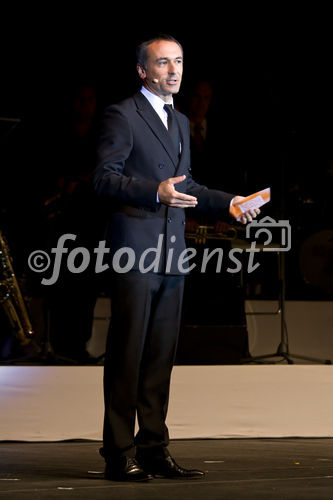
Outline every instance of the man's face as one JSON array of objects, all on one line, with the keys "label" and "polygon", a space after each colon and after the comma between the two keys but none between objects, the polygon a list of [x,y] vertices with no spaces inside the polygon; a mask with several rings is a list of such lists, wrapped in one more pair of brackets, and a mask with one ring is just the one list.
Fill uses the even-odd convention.
[{"label": "man's face", "polygon": [[181,82],[183,70],[183,58],[182,51],[177,43],[170,41],[157,41],[150,44],[147,49],[147,63],[145,69],[140,65],[136,66],[140,77],[143,81],[145,86],[153,93],[157,95],[167,102],[173,94],[178,93]]}]

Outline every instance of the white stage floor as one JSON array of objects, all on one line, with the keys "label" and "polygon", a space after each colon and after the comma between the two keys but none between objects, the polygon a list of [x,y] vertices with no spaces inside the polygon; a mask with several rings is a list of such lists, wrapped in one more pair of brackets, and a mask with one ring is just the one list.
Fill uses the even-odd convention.
[{"label": "white stage floor", "polygon": [[[333,365],[250,365],[246,366],[175,366],[173,373],[168,422],[171,438],[244,438],[267,437],[333,437]],[[100,440],[102,436],[103,406],[102,383],[103,367],[99,366],[45,366],[0,366],[0,440],[53,441],[71,439],[87,439]]]}]

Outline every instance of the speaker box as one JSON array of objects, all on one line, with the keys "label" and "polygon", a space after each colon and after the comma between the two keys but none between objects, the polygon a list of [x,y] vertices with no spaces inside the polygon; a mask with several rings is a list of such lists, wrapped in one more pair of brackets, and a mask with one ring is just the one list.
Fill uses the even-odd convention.
[{"label": "speaker box", "polygon": [[186,277],[183,305],[182,323],[176,359],[176,364],[190,365],[240,364],[243,358],[248,357],[248,337],[246,321],[244,296],[239,274],[218,274],[214,272],[202,274],[195,272]]}]

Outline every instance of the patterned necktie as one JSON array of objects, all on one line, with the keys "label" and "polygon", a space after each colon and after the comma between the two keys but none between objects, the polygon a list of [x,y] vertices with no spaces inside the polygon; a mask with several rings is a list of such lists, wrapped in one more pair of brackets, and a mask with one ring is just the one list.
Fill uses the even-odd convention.
[{"label": "patterned necktie", "polygon": [[178,125],[174,110],[171,104],[165,104],[163,109],[167,112],[168,116],[168,131],[171,137],[172,141],[174,145],[175,151],[176,151],[178,155],[180,151],[180,137]]}]

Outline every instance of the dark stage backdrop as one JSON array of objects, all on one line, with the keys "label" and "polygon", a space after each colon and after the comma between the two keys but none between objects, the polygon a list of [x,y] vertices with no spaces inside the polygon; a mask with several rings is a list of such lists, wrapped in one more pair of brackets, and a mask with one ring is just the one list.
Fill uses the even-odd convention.
[{"label": "dark stage backdrop", "polygon": [[[16,45],[12,37],[7,39],[7,50],[2,62],[0,105],[0,117],[20,118],[21,122],[11,133],[6,122],[0,122],[0,149],[1,171],[0,194],[0,228],[7,235],[19,275],[25,277],[28,294],[45,297],[45,289],[39,284],[40,276],[32,275],[27,266],[27,257],[32,250],[47,247],[46,241],[54,227],[42,210],[44,202],[53,194],[54,181],[63,169],[62,158],[67,155],[62,140],[70,121],[70,112],[74,90],[82,83],[96,90],[96,131],[105,107],[133,93],[140,87],[135,68],[135,45],[159,32],[167,32],[176,37],[184,46],[184,77],[181,91],[174,101],[185,113],[188,107],[188,98],[195,81],[208,80],[213,86],[213,101],[210,116],[220,143],[214,160],[205,166],[207,184],[212,187],[222,178],[222,188],[245,195],[268,186],[272,186],[272,200],[263,213],[277,219],[289,219],[292,225],[293,247],[286,257],[286,290],[288,299],[332,300],[332,282],[320,278],[315,281],[307,269],[312,266],[311,249],[319,240],[321,257],[317,263],[320,275],[328,257],[329,240],[322,240],[322,231],[332,230],[332,222],[328,208],[333,176],[332,125],[332,69],[330,53],[330,33],[323,24],[324,14],[317,20],[308,13],[307,19],[290,13],[252,12],[225,13],[219,20],[214,13],[205,11],[203,16],[189,12],[187,17],[177,22],[155,21],[153,29],[139,17],[134,28],[124,16],[100,14],[98,21],[86,18],[85,22],[60,23],[51,29],[48,18],[34,33],[32,26]],[[247,290],[248,298],[272,298],[276,291],[276,269],[267,264],[267,272],[253,276]],[[243,324],[238,313],[234,325]],[[100,287],[105,292],[105,282]]]},{"label": "dark stage backdrop", "polygon": [[[308,238],[320,231],[332,228],[327,199],[332,185],[332,74],[329,33],[323,23],[325,15],[317,19],[313,13],[271,12],[262,12],[259,20],[255,11],[235,13],[227,11],[217,20],[208,8],[202,10],[202,17],[190,14],[178,21],[162,21],[151,28],[138,17],[136,27],[114,13],[117,24],[111,23],[108,15],[100,15],[98,21],[62,22],[48,33],[48,24],[44,26],[39,37],[27,37],[29,53],[24,60],[23,39],[16,51],[10,43],[3,65],[0,110],[2,114],[22,118],[22,126],[17,128],[1,149],[2,178],[1,187],[1,204],[25,216],[27,225],[32,219],[30,212],[36,200],[48,195],[50,177],[63,169],[60,151],[61,142],[70,118],[70,109],[75,88],[82,83],[96,88],[97,103],[96,120],[97,125],[105,106],[124,98],[136,91],[139,85],[135,67],[135,45],[159,31],[172,33],[184,46],[184,77],[181,91],[175,100],[178,107],[186,113],[191,88],[198,80],[208,80],[213,85],[213,100],[210,115],[219,144],[213,160],[204,166],[204,180],[210,186],[217,185],[231,192],[249,193],[267,186],[272,186],[272,201],[263,212],[277,219],[282,216],[292,222],[294,246],[288,256],[289,298],[326,298],[325,290],[304,282],[299,257]],[[30,49],[30,38],[34,41]]]}]

